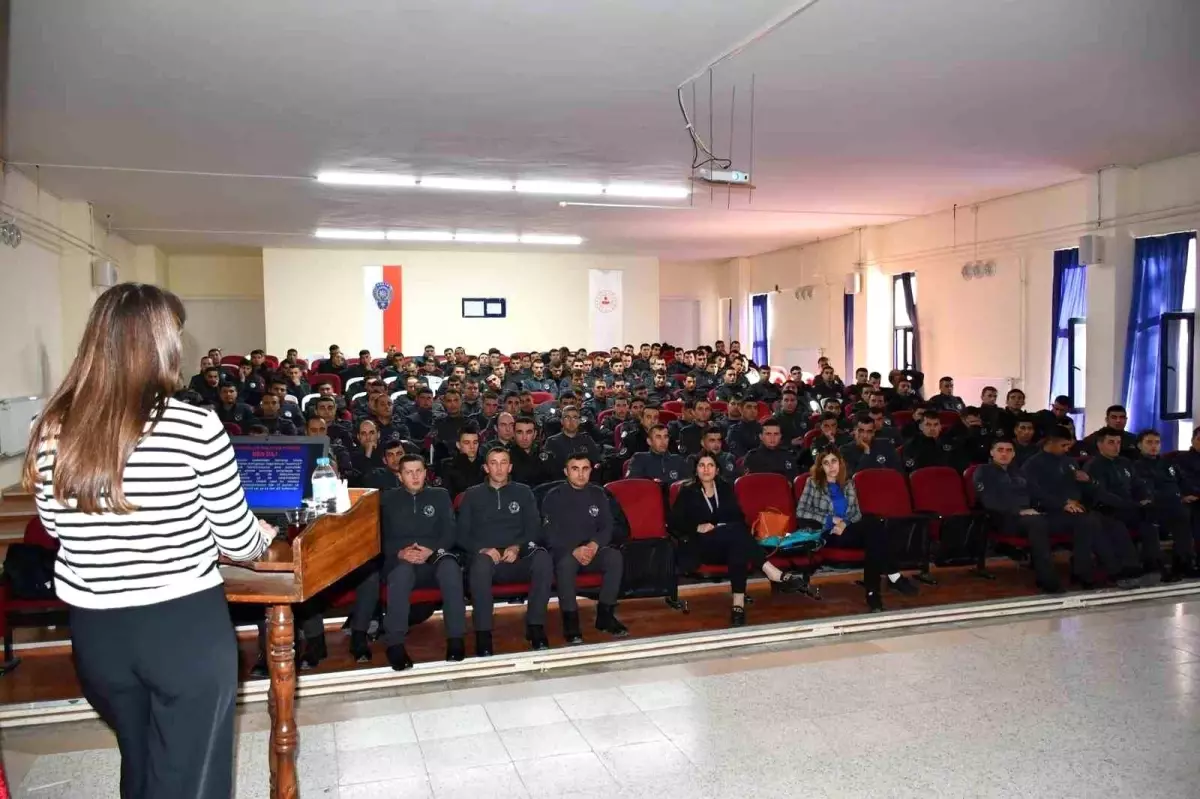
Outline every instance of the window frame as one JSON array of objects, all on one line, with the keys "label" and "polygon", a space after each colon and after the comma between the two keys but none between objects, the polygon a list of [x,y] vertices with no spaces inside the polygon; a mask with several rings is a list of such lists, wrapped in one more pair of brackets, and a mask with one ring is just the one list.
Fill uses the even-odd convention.
[{"label": "window frame", "polygon": [[[916,368],[913,357],[913,339],[916,330],[909,319],[909,324],[898,324],[896,312],[897,298],[902,297],[904,290],[902,284],[904,277],[911,275],[915,277],[915,273],[900,273],[893,276],[892,289],[893,368],[906,371],[912,370]],[[904,357],[900,358],[903,350]]]},{"label": "window frame", "polygon": [[[1194,395],[1194,372],[1195,312],[1191,311],[1166,312],[1159,317],[1159,357],[1157,378],[1160,386],[1158,408],[1159,419],[1163,421],[1191,420]],[[1186,398],[1182,411],[1169,411],[1173,403],[1168,391],[1164,390],[1167,384],[1164,372],[1171,371],[1178,372],[1180,365],[1176,363],[1175,353],[1171,352],[1171,337],[1167,335],[1168,326],[1173,323],[1180,323],[1186,332],[1188,345],[1185,350],[1187,354],[1186,366],[1183,374],[1177,376],[1177,381],[1183,378]]]},{"label": "window frame", "polygon": [[1086,352],[1080,352],[1077,346],[1076,329],[1083,326],[1085,339],[1084,350],[1086,350],[1086,317],[1075,317],[1068,320],[1066,329],[1067,357],[1067,374],[1066,395],[1071,398],[1072,406],[1071,413],[1080,414],[1084,412],[1086,397],[1076,397],[1076,371],[1082,372],[1084,381],[1084,393],[1086,393]]}]

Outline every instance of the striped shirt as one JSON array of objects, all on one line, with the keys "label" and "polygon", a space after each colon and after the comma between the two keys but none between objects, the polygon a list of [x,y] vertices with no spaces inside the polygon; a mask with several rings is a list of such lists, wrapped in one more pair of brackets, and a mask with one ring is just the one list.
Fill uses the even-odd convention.
[{"label": "striped shirt", "polygon": [[236,560],[251,560],[267,547],[256,520],[246,504],[232,446],[221,422],[212,411],[196,408],[171,399],[159,420],[138,444],[124,468],[122,480],[126,498],[137,508],[129,514],[79,512],[72,498],[61,504],[53,497],[54,438],[39,445],[37,464],[41,479],[34,492],[42,524],[60,543],[55,569],[56,596],[70,605],[95,609],[151,605],[202,591],[223,583],[217,567],[218,551]]}]

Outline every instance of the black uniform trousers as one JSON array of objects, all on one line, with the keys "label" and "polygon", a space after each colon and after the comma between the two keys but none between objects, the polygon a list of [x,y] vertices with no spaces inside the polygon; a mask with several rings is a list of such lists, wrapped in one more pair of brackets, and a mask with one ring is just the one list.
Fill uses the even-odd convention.
[{"label": "black uniform trousers", "polygon": [[[1006,535],[1021,535],[1028,541],[1031,560],[1037,581],[1041,586],[1052,585],[1059,583],[1053,560],[1050,538],[1050,521],[1048,516],[1044,514],[1033,515],[1005,514],[1000,520],[1001,528]],[[1090,577],[1090,573],[1083,576]]]},{"label": "black uniform trousers", "polygon": [[1074,513],[1059,511],[1045,515],[1050,530],[1069,530],[1072,536],[1072,572],[1079,578],[1089,581],[1093,579],[1097,560],[1106,573],[1113,576],[1137,570],[1140,561],[1126,526],[1119,521],[1096,512]]},{"label": "black uniform trousers", "polygon": [[555,566],[556,585],[561,611],[574,612],[578,610],[576,578],[579,573],[602,574],[602,580],[598,603],[606,605],[615,605],[618,600],[623,573],[623,554],[613,547],[601,547],[588,565],[581,565],[570,551],[558,557]]},{"label": "black uniform trousers", "polygon": [[1167,533],[1173,543],[1173,555],[1177,562],[1190,563],[1196,557],[1196,542],[1200,535],[1200,509],[1196,503],[1189,506],[1181,503],[1166,504],[1151,505],[1145,509],[1146,520],[1160,531]]},{"label": "black uniform trousers", "polygon": [[726,523],[715,528],[710,532],[689,537],[689,543],[696,548],[696,555],[701,563],[709,565],[723,565],[727,568],[731,586],[731,592],[741,594],[746,592],[748,576],[751,570],[759,570],[766,561],[766,552],[757,542],[746,526],[740,523]]},{"label": "black uniform trousers", "polygon": [[848,524],[841,535],[825,534],[825,545],[839,548],[860,549],[864,550],[864,584],[868,592],[879,591],[881,576],[898,572],[895,552],[888,539],[886,523],[881,519],[865,516],[858,521]]},{"label": "black uniform trousers", "polygon": [[449,554],[420,564],[413,564],[402,560],[393,567],[386,577],[387,612],[384,619],[384,640],[386,646],[402,645],[405,641],[409,626],[410,597],[414,588],[428,588],[437,587],[442,595],[443,622],[447,638],[462,638],[465,634],[465,601],[463,590],[462,570],[456,559]]},{"label": "black uniform trousers", "polygon": [[469,582],[473,609],[472,618],[473,627],[476,632],[490,632],[493,628],[494,600],[492,588],[494,584],[530,583],[526,612],[526,624],[531,625],[544,625],[553,581],[553,560],[548,550],[538,548],[513,563],[494,563],[489,556],[479,553],[473,554],[469,567]]},{"label": "black uniform trousers", "polygon": [[146,606],[100,610],[71,608],[70,625],[77,672],[86,698],[115,732],[121,755],[121,799],[228,799],[233,791],[234,711],[237,686],[237,643],[222,585],[184,597]]},{"label": "black uniform trousers", "polygon": [[[375,559],[356,570],[348,579],[357,581],[354,603],[349,618],[351,632],[367,633],[379,602],[380,592],[380,563]],[[305,641],[310,642],[324,636],[324,613],[332,596],[328,590],[302,604],[294,606],[295,623]],[[258,623],[258,642],[260,654],[266,654],[266,623],[261,619]]]},{"label": "black uniform trousers", "polygon": [[[1141,563],[1147,570],[1158,570],[1161,566],[1161,547],[1158,529],[1150,506],[1143,506],[1138,508],[1122,509],[1105,508],[1102,513],[1107,523],[1112,529],[1110,534],[1115,542],[1118,526],[1126,541],[1131,541],[1130,530],[1136,531],[1140,553]],[[1128,547],[1134,548],[1131,542]]]}]

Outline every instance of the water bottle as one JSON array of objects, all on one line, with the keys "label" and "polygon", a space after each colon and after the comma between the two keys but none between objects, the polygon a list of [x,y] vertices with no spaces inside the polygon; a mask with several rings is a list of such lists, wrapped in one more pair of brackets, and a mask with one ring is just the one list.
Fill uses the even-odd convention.
[{"label": "water bottle", "polygon": [[320,513],[335,511],[338,486],[338,480],[328,457],[317,458],[316,467],[312,476],[312,501]]}]

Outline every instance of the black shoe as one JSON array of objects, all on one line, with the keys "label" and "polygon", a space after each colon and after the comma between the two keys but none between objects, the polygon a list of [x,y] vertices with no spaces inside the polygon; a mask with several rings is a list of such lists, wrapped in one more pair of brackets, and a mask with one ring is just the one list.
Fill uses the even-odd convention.
[{"label": "black shoe", "polygon": [[581,631],[579,615],[578,611],[566,611],[562,611],[563,625],[563,634],[566,644],[571,645],[578,645],[584,643],[584,639]]},{"label": "black shoe", "polygon": [[526,624],[526,638],[529,642],[532,650],[537,651],[545,650],[550,648],[549,642],[544,629],[543,625]]},{"label": "black shoe", "polygon": [[1179,582],[1184,578],[1182,574],[1176,567],[1171,569],[1164,569],[1162,572],[1162,582],[1165,584],[1171,584]]},{"label": "black shoe", "polygon": [[866,602],[870,613],[881,612],[884,610],[883,600],[879,591],[868,591],[866,595]]},{"label": "black shoe", "polygon": [[360,664],[370,662],[372,654],[368,640],[368,634],[364,631],[352,631],[350,637],[350,642],[349,646],[350,652],[355,661]]},{"label": "black shoe", "polygon": [[1161,571],[1157,568],[1145,572],[1137,579],[1138,587],[1151,587],[1156,586],[1162,583],[1163,579]]},{"label": "black shoe", "polygon": [[447,638],[446,662],[462,662],[465,658],[465,646],[463,638],[459,637]]},{"label": "black shoe", "polygon": [[398,671],[402,671],[413,668],[414,663],[408,655],[406,651],[406,647],[402,644],[396,644],[386,648],[386,657],[393,670]]},{"label": "black shoe", "polygon": [[895,581],[885,580],[891,589],[895,590],[903,595],[911,597],[918,595],[919,591],[918,586],[912,581],[902,575]]},{"label": "black shoe", "polygon": [[746,623],[746,616],[747,616],[745,607],[733,606],[731,609],[731,627],[744,627]]},{"label": "black shoe", "polygon": [[806,591],[808,584],[808,578],[804,574],[797,572],[786,572],[781,577],[780,581],[771,583],[772,589],[783,593],[796,593]]},{"label": "black shoe", "polygon": [[494,654],[491,631],[477,631],[475,634],[475,653],[476,657],[489,657]]},{"label": "black shoe", "polygon": [[628,636],[628,629],[615,616],[615,605],[599,604],[597,610],[596,629],[617,638],[622,638]]},{"label": "black shoe", "polygon": [[1037,588],[1043,593],[1049,595],[1058,595],[1064,593],[1065,590],[1061,583],[1058,579],[1044,581],[1040,580],[1036,581]]},{"label": "black shoe", "polygon": [[1195,559],[1186,561],[1182,561],[1177,564],[1177,571],[1181,574],[1183,578],[1192,579],[1200,577],[1200,567]]},{"label": "black shoe", "polygon": [[269,678],[269,668],[265,657],[260,655],[251,668],[249,673],[251,678],[260,679]]},{"label": "black shoe", "polygon": [[298,662],[302,670],[310,670],[317,667],[328,655],[326,641],[323,633],[311,640],[305,640],[303,653]]}]

